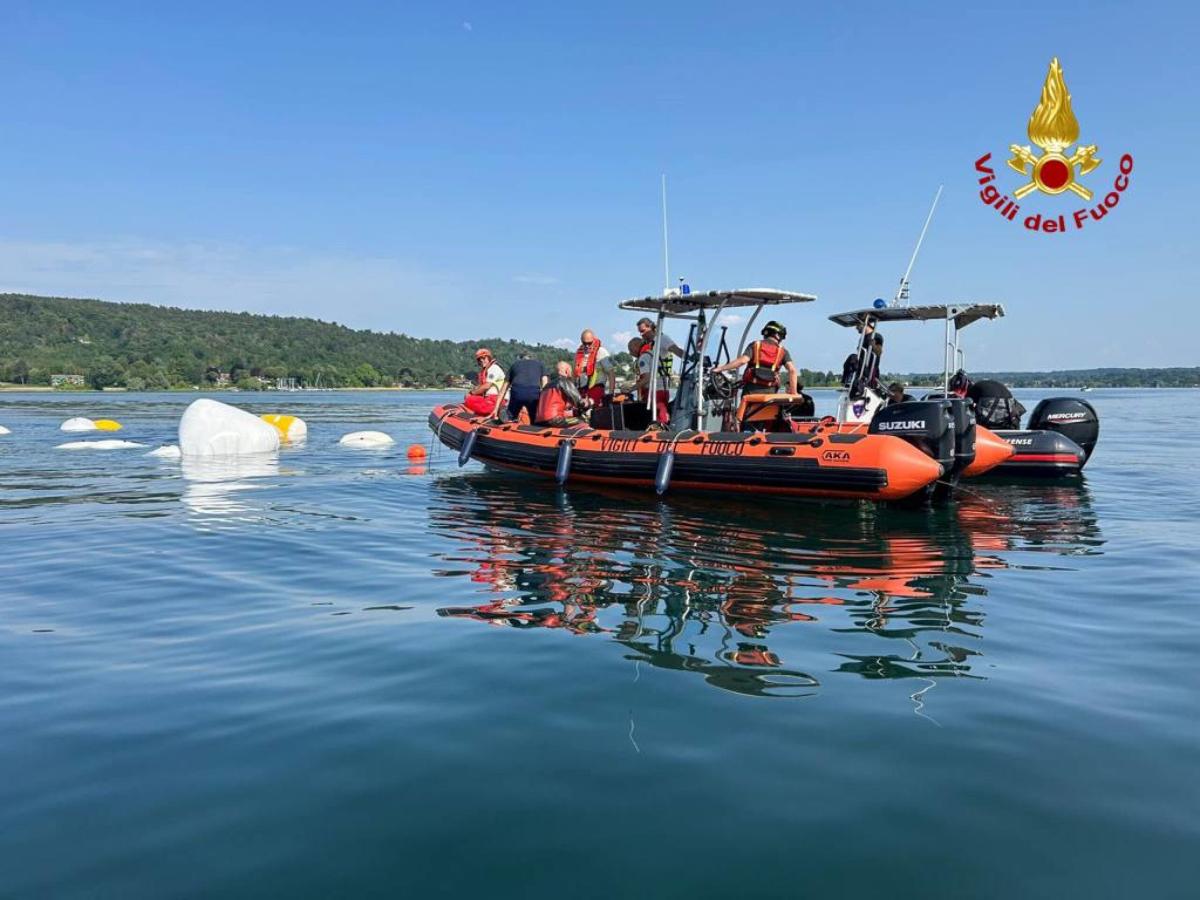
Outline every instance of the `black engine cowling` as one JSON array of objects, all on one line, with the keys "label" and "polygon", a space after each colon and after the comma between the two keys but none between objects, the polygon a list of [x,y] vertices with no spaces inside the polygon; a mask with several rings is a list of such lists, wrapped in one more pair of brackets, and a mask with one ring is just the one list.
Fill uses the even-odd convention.
[{"label": "black engine cowling", "polygon": [[1093,406],[1085,400],[1072,397],[1046,398],[1039,402],[1031,414],[1026,426],[1027,430],[1049,430],[1057,432],[1069,438],[1082,448],[1086,458],[1090,458],[1099,436],[1099,418]]},{"label": "black engine cowling", "polygon": [[976,420],[968,402],[961,398],[951,398],[947,401],[950,405],[950,413],[954,421],[955,433],[955,461],[951,475],[956,475],[971,464],[975,458]]},{"label": "black engine cowling", "polygon": [[[868,430],[870,434],[892,435],[900,438],[913,445],[940,463],[947,475],[956,468],[957,457],[955,417],[952,402],[944,400],[923,400],[897,403],[881,408],[872,419]],[[973,457],[974,448],[972,439],[971,452]]]}]

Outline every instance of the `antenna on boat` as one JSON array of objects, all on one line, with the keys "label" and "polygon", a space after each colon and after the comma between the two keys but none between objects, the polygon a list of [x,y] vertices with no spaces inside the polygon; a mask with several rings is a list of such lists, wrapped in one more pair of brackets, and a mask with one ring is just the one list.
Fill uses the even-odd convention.
[{"label": "antenna on boat", "polygon": [[909,299],[909,277],[914,266],[932,217],[940,198],[944,186],[940,184],[919,236],[917,243],[907,268],[900,281],[897,292],[892,302],[891,306],[907,306]]},{"label": "antenna on boat", "polygon": [[667,196],[666,177],[664,172],[661,177],[662,209],[663,233],[664,275],[664,295],[670,295],[672,288],[669,267],[669,248],[668,229]]}]

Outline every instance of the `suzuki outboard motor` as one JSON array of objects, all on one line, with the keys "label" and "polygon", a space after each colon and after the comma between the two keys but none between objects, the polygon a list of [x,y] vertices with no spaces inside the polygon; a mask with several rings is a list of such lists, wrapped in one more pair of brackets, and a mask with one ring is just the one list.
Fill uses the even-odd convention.
[{"label": "suzuki outboard motor", "polygon": [[968,401],[962,398],[950,398],[948,401],[955,428],[955,463],[949,474],[955,476],[975,461],[976,421]]},{"label": "suzuki outboard motor", "polygon": [[[940,463],[943,468],[943,479],[948,481],[958,468],[956,416],[953,401],[941,400],[921,400],[888,405],[875,414],[867,431],[872,434],[892,435],[903,439]],[[919,492],[917,497],[926,496],[935,497],[944,496],[944,492],[938,490],[936,481],[927,492]],[[973,426],[972,422],[971,457],[974,455]]]},{"label": "suzuki outboard motor", "polygon": [[1099,436],[1099,418],[1093,406],[1085,400],[1071,397],[1046,398],[1038,403],[1031,414],[1026,426],[1026,430],[1048,430],[1057,432],[1067,437],[1083,449],[1086,461],[1092,453]]}]

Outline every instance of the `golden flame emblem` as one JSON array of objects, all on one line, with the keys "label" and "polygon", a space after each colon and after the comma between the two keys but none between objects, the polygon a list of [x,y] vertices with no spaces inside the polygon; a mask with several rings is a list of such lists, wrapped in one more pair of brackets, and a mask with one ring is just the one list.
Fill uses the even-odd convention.
[{"label": "golden flame emblem", "polygon": [[1069,157],[1063,152],[1078,140],[1079,124],[1074,114],[1058,57],[1051,61],[1038,104],[1028,122],[1027,133],[1030,141],[1045,151],[1040,157],[1034,154],[1030,146],[1010,145],[1011,158],[1007,164],[1016,171],[1032,179],[1013,193],[1018,200],[1035,190],[1054,195],[1069,190],[1086,200],[1092,199],[1092,192],[1076,182],[1076,168],[1079,176],[1088,174],[1102,162],[1094,156],[1098,148],[1094,145],[1079,147]]}]

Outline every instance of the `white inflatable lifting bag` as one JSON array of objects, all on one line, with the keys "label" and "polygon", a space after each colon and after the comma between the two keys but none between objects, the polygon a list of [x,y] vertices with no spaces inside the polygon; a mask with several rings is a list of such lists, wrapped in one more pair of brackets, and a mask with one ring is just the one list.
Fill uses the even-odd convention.
[{"label": "white inflatable lifting bag", "polygon": [[179,422],[179,448],[183,456],[224,456],[273,452],[278,450],[280,445],[279,431],[273,426],[254,415],[232,406],[211,399],[203,398],[195,401],[186,409]]}]

